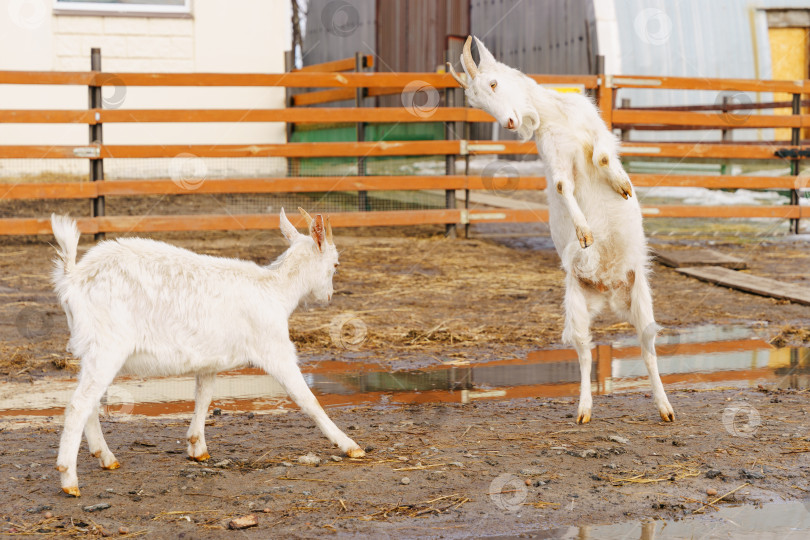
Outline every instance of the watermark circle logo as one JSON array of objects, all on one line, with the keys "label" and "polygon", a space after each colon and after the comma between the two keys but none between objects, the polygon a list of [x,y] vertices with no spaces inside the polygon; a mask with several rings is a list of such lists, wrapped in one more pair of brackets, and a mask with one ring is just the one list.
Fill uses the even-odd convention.
[{"label": "watermark circle logo", "polygon": [[358,316],[352,313],[345,313],[335,317],[330,321],[329,328],[330,339],[335,346],[349,350],[359,350],[368,338],[368,330],[364,321]]},{"label": "watermark circle logo", "polygon": [[514,513],[518,511],[525,501],[528,495],[528,489],[524,481],[517,476],[509,473],[505,473],[500,475],[491,481],[489,488],[489,493],[490,499],[497,508],[507,512]]},{"label": "watermark circle logo", "polygon": [[502,196],[507,196],[515,192],[519,183],[520,175],[516,167],[506,162],[496,160],[486,165],[481,173],[483,185],[485,189],[495,195]]},{"label": "watermark circle logo", "polygon": [[119,109],[124,103],[127,92],[127,87],[121,78],[113,74],[103,74],[99,76],[99,82],[102,87],[102,109]]},{"label": "watermark circle logo", "polygon": [[748,93],[740,91],[723,91],[718,94],[714,104],[718,107],[729,106],[733,106],[733,109],[719,112],[718,114],[723,121],[729,125],[738,126],[744,124],[752,114],[752,110],[744,108],[753,104],[753,100]]},{"label": "watermark circle logo", "polygon": [[169,165],[169,173],[170,177],[175,184],[181,188],[189,191],[193,191],[199,189],[205,181],[207,174],[207,165],[203,159],[195,155],[188,153],[180,153],[172,159]]},{"label": "watermark circle logo", "polygon": [[117,420],[124,420],[128,419],[133,415],[134,407],[136,401],[132,393],[124,387],[119,385],[111,385],[107,390],[104,402],[103,402],[105,414]]},{"label": "watermark circle logo", "polygon": [[353,6],[347,2],[342,0],[334,0],[327,3],[321,13],[321,23],[328,33],[341,37],[345,37],[349,36],[355,32],[359,26],[360,22],[360,18],[358,10]]},{"label": "watermark circle logo", "polygon": [[15,318],[15,325],[19,333],[23,338],[34,341],[42,340],[48,337],[51,333],[53,329],[53,317],[44,309],[37,306],[26,306],[18,312]]},{"label": "watermark circle logo", "polygon": [[754,407],[744,402],[737,402],[729,405],[723,410],[722,420],[723,426],[730,435],[737,437],[751,438],[755,435],[761,423],[761,417],[759,411]]},{"label": "watermark circle logo", "polygon": [[634,20],[634,30],[638,37],[645,43],[653,45],[664,45],[670,38],[673,26],[671,18],[662,10],[654,8],[647,8],[638,13]]},{"label": "watermark circle logo", "polygon": [[12,22],[17,26],[23,29],[30,30],[36,29],[43,25],[48,17],[49,13],[44,0],[10,0],[8,4],[8,13]]},{"label": "watermark circle logo", "polygon": [[439,106],[440,100],[439,92],[431,85],[423,81],[417,80],[410,82],[405,86],[401,95],[401,101],[403,106],[413,115],[419,118],[427,118],[433,115]]}]

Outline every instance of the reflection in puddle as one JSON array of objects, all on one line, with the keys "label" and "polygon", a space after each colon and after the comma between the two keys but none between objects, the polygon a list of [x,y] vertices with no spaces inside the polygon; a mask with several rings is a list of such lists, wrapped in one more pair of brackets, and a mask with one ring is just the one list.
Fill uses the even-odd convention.
[{"label": "reflection in puddle", "polygon": [[804,502],[770,503],[758,507],[747,505],[732,507],[723,507],[706,518],[688,518],[676,521],[629,522],[610,525],[571,527],[520,534],[520,538],[546,538],[580,540],[617,540],[718,539],[753,540],[768,539],[791,540],[806,539],[810,530],[810,500]]},{"label": "reflection in puddle", "polygon": [[[578,395],[579,368],[575,351],[562,349],[531,352],[524,358],[475,363],[455,361],[417,371],[388,372],[385,366],[376,363],[326,361],[309,364],[303,367],[308,382],[324,406],[360,404],[398,404],[440,402],[466,403],[480,399],[506,399],[526,397],[574,397]],[[784,388],[807,388],[810,384],[810,349],[774,349],[762,340],[740,337],[749,334],[745,329],[717,330],[723,327],[703,327],[692,333],[679,335],[676,343],[664,336],[658,348],[660,372],[666,387],[714,388],[722,386],[754,386],[765,383]],[[157,379],[118,379],[108,392],[105,401],[109,414],[139,414],[152,416],[193,412],[194,377],[173,377]],[[214,406],[229,410],[280,410],[291,406],[280,386],[270,377],[255,368],[225,373],[217,378]],[[593,381],[595,392],[601,394],[650,388],[639,349],[629,341],[595,347]],[[75,386],[74,380],[40,380],[33,383],[7,383],[0,391],[0,416],[49,416],[61,414]],[[707,338],[720,338],[716,341],[695,342]]]}]

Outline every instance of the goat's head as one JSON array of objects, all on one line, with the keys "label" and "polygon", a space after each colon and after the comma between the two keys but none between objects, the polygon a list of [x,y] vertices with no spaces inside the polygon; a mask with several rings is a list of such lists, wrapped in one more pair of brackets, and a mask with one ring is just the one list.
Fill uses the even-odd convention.
[{"label": "goat's head", "polygon": [[299,233],[286,216],[283,207],[280,213],[280,229],[285,238],[289,241],[290,245],[287,258],[290,264],[296,265],[295,271],[298,279],[302,280],[307,290],[307,294],[304,300],[308,299],[326,303],[331,299],[333,292],[333,277],[339,264],[337,250],[333,240],[331,224],[328,215],[325,219],[319,214],[314,218],[301,208],[299,210],[306,220],[309,231],[308,235]]},{"label": "goat's head", "polygon": [[528,140],[539,126],[539,116],[531,99],[529,79],[519,71],[497,61],[480,40],[475,38],[481,62],[477,66],[472,58],[471,47],[473,36],[469,36],[466,40],[460,60],[466,76],[465,80],[459,75],[448,61],[447,65],[449,72],[465,91],[466,96],[470,105],[483,110],[492,115],[500,125],[509,130],[517,132],[524,140]]}]

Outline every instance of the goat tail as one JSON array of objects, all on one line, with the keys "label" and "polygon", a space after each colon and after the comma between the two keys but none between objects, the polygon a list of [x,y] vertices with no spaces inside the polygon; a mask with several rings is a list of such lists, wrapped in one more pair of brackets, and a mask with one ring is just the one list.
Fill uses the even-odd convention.
[{"label": "goat tail", "polygon": [[62,277],[72,272],[76,265],[77,250],[80,234],[75,220],[67,216],[63,216],[52,214],[51,219],[52,229],[56,240],[58,244],[57,257],[54,261],[55,264],[53,277],[55,282],[60,281]]}]

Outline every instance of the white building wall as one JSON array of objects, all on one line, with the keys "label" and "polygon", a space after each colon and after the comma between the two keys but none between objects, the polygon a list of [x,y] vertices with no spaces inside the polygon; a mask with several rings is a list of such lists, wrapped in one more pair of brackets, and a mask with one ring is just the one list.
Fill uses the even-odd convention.
[{"label": "white building wall", "polygon": [[[285,0],[193,0],[190,17],[82,16],[54,13],[52,0],[0,0],[0,70],[49,71],[89,71],[91,47],[101,47],[103,72],[162,72],[275,73],[284,71],[284,51],[289,49],[289,2]],[[103,87],[104,108],[129,109],[226,109],[281,108],[285,106],[283,88],[255,87]],[[284,124],[274,123],[122,123],[104,125],[104,144],[262,144],[285,142]],[[86,109],[88,88],[81,86],[19,85],[0,85],[0,109]],[[5,124],[0,127],[0,144],[30,145],[80,145],[88,142],[87,125],[31,124]],[[205,160],[207,173],[212,176],[235,174],[276,174],[285,168],[283,158],[241,160],[229,159]],[[88,168],[86,160],[42,160],[35,164],[28,160],[0,160],[0,177],[51,170],[85,174]],[[112,177],[166,176],[170,160],[106,160],[105,171]]]}]

